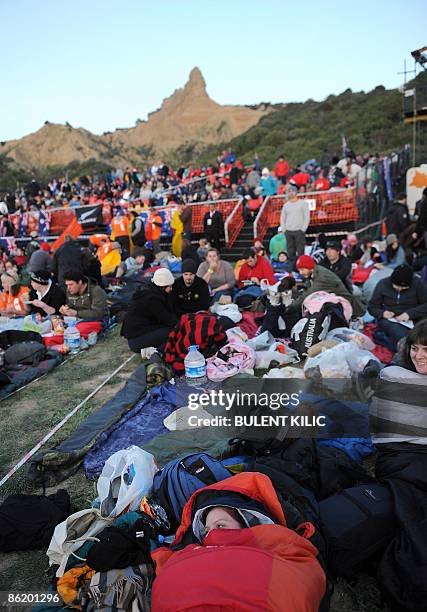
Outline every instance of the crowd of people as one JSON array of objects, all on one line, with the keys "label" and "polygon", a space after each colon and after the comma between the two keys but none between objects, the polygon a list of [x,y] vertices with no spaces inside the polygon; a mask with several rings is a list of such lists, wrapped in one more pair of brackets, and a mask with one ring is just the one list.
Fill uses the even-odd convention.
[{"label": "crowd of people", "polygon": [[[427,363],[427,188],[413,217],[408,212],[405,194],[400,192],[389,207],[382,238],[348,233],[343,237],[319,233],[311,244],[305,238],[310,221],[309,203],[300,195],[306,191],[348,187],[362,174],[367,178],[374,156],[359,157],[349,153],[340,160],[325,150],[318,164],[314,159],[293,169],[282,155],[272,170],[260,168],[258,161],[245,169],[232,152],[224,152],[215,166],[172,169],[163,162],[150,167],[145,174],[130,168],[112,173],[106,179],[52,180],[44,190],[34,180],[21,192],[6,195],[1,205],[3,236],[8,236],[7,214],[11,212],[109,200],[115,205],[109,233],[92,235],[87,244],[69,235],[53,253],[47,239],[34,233],[25,244],[17,241],[11,250],[2,242],[0,262],[1,281],[0,314],[5,320],[38,313],[43,319],[52,316],[73,317],[89,324],[106,325],[109,317],[106,294],[117,296],[127,286],[135,289],[120,311],[121,332],[131,351],[167,361],[171,343],[180,333],[181,322],[196,321],[190,333],[182,332],[179,343],[188,350],[198,336],[203,342],[206,317],[213,317],[223,337],[241,321],[255,325],[253,336],[266,332],[285,347],[297,347],[296,328],[307,315],[308,302],[323,324],[338,320],[337,326],[361,332],[372,328],[376,344],[388,350],[388,356],[374,371],[383,380],[392,375],[425,381]],[[293,594],[289,610],[318,610],[328,584],[314,545],[287,527],[282,507],[267,475],[238,474],[199,492],[184,509],[174,548],[153,554],[158,567],[153,589],[153,610],[176,610],[176,584],[187,605],[196,603],[192,591],[194,576],[184,568],[199,564],[199,588],[207,605],[219,609],[240,598],[249,584],[263,606],[270,573],[274,575],[268,609],[281,609],[282,590],[278,585],[286,583]],[[239,195],[246,198],[244,217],[249,222],[266,195],[284,194],[279,226],[268,243],[256,239],[235,264],[223,256],[224,220],[217,201]],[[376,444],[404,444],[403,452],[412,452],[413,444],[426,449],[427,438],[420,434],[425,425],[404,436],[388,431]],[[173,233],[171,245],[162,240],[163,219],[156,208],[172,201],[175,207],[170,223]],[[203,223],[203,236],[194,236],[191,203],[210,201]],[[224,583],[210,580],[211,568],[224,571]],[[253,556],[253,565],[233,551],[242,546]],[[275,560],[273,569],[258,557],[261,550]],[[235,592],[236,580],[227,580],[236,570],[242,592]],[[138,201],[147,202],[143,215],[133,205]],[[219,559],[222,549],[230,552],[229,558]],[[263,572],[252,569],[260,562]],[[308,355],[298,348],[301,360]],[[334,307],[326,315],[325,304]],[[314,343],[323,341],[319,334]]]}]

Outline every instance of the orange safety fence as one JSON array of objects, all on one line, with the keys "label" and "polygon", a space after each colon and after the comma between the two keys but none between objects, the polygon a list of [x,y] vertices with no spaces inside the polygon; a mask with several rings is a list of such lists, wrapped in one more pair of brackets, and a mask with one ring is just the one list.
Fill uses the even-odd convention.
[{"label": "orange safety fence", "polygon": [[[312,227],[329,224],[353,221],[358,220],[359,214],[357,205],[356,192],[354,188],[346,189],[332,190],[320,192],[310,192],[302,194],[298,194],[297,198],[307,200],[310,208],[310,226]],[[254,224],[254,236],[258,237],[262,239],[270,227],[276,227],[280,225],[280,219],[281,211],[286,200],[286,196],[282,195],[280,196],[271,196],[266,199],[259,212]]]},{"label": "orange safety fence", "polygon": [[[15,237],[24,238],[30,235],[33,230],[39,232],[40,226],[40,216],[43,215],[48,229],[44,234],[45,238],[60,236],[64,231],[76,217],[75,208],[68,207],[41,211],[28,211],[24,213],[14,213],[9,216],[14,228]],[[209,202],[188,204],[192,207],[192,231],[195,233],[203,233],[203,220],[205,213],[210,209]],[[240,200],[239,199],[218,200],[217,203],[218,208],[223,215],[224,223]],[[109,203],[96,202],[86,207],[91,208],[97,204],[102,205],[102,222],[104,226],[109,225],[112,219],[113,213],[113,205]],[[176,204],[172,204],[161,207],[156,207],[155,211],[163,212],[166,228]],[[129,203],[117,205],[115,208],[134,208],[136,204],[134,201]],[[148,213],[148,208],[142,206],[141,213]]]},{"label": "orange safety fence", "polygon": [[236,240],[244,224],[243,211],[243,201],[241,198],[240,201],[234,206],[233,210],[226,220],[224,225],[225,233],[225,241],[228,248],[231,248]]}]

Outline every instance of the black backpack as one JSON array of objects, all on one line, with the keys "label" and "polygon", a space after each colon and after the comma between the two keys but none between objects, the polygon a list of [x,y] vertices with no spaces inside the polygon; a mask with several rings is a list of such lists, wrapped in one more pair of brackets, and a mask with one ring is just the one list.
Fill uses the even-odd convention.
[{"label": "black backpack", "polygon": [[291,332],[291,345],[298,353],[302,357],[306,357],[310,347],[325,339],[328,331],[340,327],[349,327],[344,315],[342,304],[329,303],[325,303],[319,312],[308,315],[296,323]]},{"label": "black backpack", "polygon": [[328,568],[337,576],[351,578],[363,563],[367,562],[373,555],[385,547],[394,536],[396,528],[393,499],[390,489],[386,484],[369,483],[344,490],[332,496],[325,499],[319,503],[319,514],[321,529],[326,542],[327,550],[326,560]]}]

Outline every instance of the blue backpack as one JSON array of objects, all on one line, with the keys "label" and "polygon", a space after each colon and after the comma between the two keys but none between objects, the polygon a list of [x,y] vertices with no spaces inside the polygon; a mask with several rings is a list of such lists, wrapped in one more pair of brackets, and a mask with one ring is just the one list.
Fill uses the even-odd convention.
[{"label": "blue backpack", "polygon": [[154,476],[153,493],[167,513],[169,518],[174,526],[179,525],[184,506],[194,492],[206,486],[228,478],[234,475],[225,467],[225,463],[234,464],[238,462],[234,457],[232,461],[223,462],[215,459],[204,453],[196,453],[181,457],[168,463]]}]

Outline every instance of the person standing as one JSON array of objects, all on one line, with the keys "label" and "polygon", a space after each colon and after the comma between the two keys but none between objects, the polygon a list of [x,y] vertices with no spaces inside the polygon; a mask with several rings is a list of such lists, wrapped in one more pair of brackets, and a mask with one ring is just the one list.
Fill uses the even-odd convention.
[{"label": "person standing", "polygon": [[284,155],[280,156],[276,164],[275,165],[275,175],[278,181],[279,180],[282,184],[286,184],[287,176],[289,172],[289,165],[287,161],[285,160]]},{"label": "person standing", "polygon": [[118,242],[120,245],[125,258],[129,257],[130,253],[130,223],[128,218],[124,211],[120,210],[119,211],[112,220],[111,225],[111,233],[110,238],[112,242]]},{"label": "person standing", "polygon": [[145,232],[147,240],[151,241],[154,253],[158,253],[160,249],[160,240],[163,224],[162,218],[152,205],[146,225]]},{"label": "person standing", "polygon": [[177,207],[183,227],[183,233],[182,237],[186,239],[191,242],[192,228],[192,207],[183,203],[185,202],[179,202]]},{"label": "person standing", "polygon": [[309,203],[304,199],[299,199],[297,196],[298,191],[296,186],[290,185],[286,189],[286,194],[288,198],[283,207],[281,212],[280,225],[284,230],[287,243],[287,251],[290,260],[294,260],[304,254],[306,241],[305,237],[305,233],[309,225],[310,219]]},{"label": "person standing", "polygon": [[224,224],[222,215],[218,208],[217,202],[211,201],[209,211],[205,214],[203,222],[205,236],[211,246],[220,251],[221,246],[221,241],[224,234]]},{"label": "person standing", "polygon": [[131,217],[131,238],[134,246],[140,247],[144,247],[146,241],[145,232],[145,228],[144,223],[141,217],[134,211],[130,211]]}]

